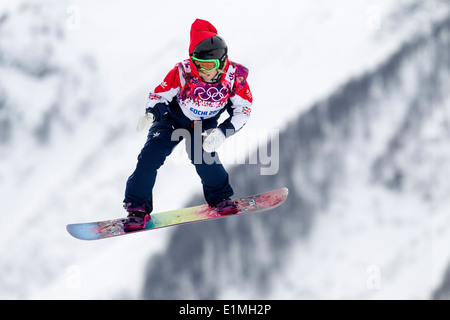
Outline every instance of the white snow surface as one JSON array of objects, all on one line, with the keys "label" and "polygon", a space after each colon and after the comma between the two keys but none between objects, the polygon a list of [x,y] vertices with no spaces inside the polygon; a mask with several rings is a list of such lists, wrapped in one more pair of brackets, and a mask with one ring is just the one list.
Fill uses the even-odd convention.
[{"label": "white snow surface", "polygon": [[[132,172],[146,135],[136,133],[134,128],[143,111],[148,91],[157,85],[175,63],[187,57],[190,24],[197,18],[207,19],[215,25],[228,44],[230,58],[250,68],[249,81],[254,98],[253,117],[245,129],[231,139],[245,139],[246,132],[282,129],[295,117],[314,102],[330,93],[349,78],[374,68],[399,45],[424,26],[420,22],[438,17],[437,10],[414,14],[401,24],[389,19],[391,13],[412,1],[365,0],[242,1],[212,2],[196,1],[123,1],[99,0],[47,1],[31,1],[42,5],[50,22],[60,26],[65,34],[63,40],[27,38],[27,26],[35,23],[32,17],[20,16],[22,20],[8,25],[10,38],[0,39],[9,45],[11,55],[18,56],[28,50],[45,61],[46,40],[53,49],[50,64],[66,70],[74,78],[30,77],[10,65],[0,66],[0,81],[15,109],[18,128],[11,142],[0,147],[0,195],[2,226],[0,237],[0,299],[90,299],[139,298],[145,265],[154,253],[163,251],[171,229],[166,229],[99,241],[83,242],[70,237],[65,229],[66,224],[115,218],[126,214],[121,207],[126,179]],[[376,198],[357,201],[343,197],[342,210],[338,203],[319,219],[317,229],[307,243],[299,243],[296,249],[303,258],[295,260],[299,271],[309,275],[302,280],[313,282],[311,292],[289,292],[284,285],[271,298],[353,298],[358,286],[366,285],[368,265],[378,266],[381,262],[367,248],[367,256],[350,267],[334,265],[344,254],[350,257],[357,246],[388,247],[391,253],[382,257],[392,264],[415,263],[404,250],[404,259],[395,254],[403,248],[395,248],[391,238],[411,237],[412,229],[416,248],[426,257],[435,258],[427,242],[422,242],[434,227],[425,216],[426,209],[414,199],[404,199],[400,211],[410,216],[407,224],[400,230],[389,223],[391,210],[399,210],[396,199],[385,200],[379,210],[379,219],[386,219],[385,240],[371,243],[372,223],[358,213],[377,203],[377,197],[390,197],[381,190],[373,192]],[[200,181],[188,159],[182,160],[183,152],[177,152],[174,160],[170,158],[159,172],[154,194],[155,212],[183,207],[193,194],[201,193]],[[60,81],[73,81],[62,96],[60,122],[52,128],[49,142],[43,145],[36,142],[30,129],[40,123],[61,86]],[[341,284],[320,283],[310,271],[342,273]],[[19,7],[29,1],[1,1],[0,13],[16,14]],[[435,267],[439,279],[446,261],[433,265],[425,259],[414,268],[415,273]],[[384,295],[375,290],[356,298],[397,298],[396,290]],[[333,226],[346,222],[344,234],[335,236],[343,240],[340,244],[326,242],[332,233],[343,231]],[[389,276],[404,282],[406,291],[412,275],[397,275],[393,269]],[[88,102],[88,110],[79,109],[71,99]],[[351,230],[365,228],[368,234],[362,239]],[[320,268],[311,265],[318,256],[326,256]],[[79,13],[78,25],[68,27],[75,12]],[[374,11],[380,13],[379,25],[372,20]],[[437,279],[420,279],[426,286]],[[235,159],[243,155],[231,154],[227,159]],[[346,285],[346,290],[333,287]],[[68,94],[73,87],[75,96]]]}]

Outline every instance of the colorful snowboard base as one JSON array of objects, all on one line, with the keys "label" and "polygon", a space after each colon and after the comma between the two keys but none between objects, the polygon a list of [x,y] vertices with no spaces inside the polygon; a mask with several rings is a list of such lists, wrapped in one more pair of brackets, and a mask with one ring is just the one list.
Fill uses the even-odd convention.
[{"label": "colorful snowboard base", "polygon": [[74,237],[83,240],[95,240],[130,234],[171,226],[195,222],[234,216],[265,211],[275,208],[283,203],[286,199],[288,195],[288,188],[281,188],[275,190],[251,196],[233,199],[236,203],[239,211],[235,214],[227,215],[220,215],[216,213],[215,209],[206,204],[192,207],[157,213],[152,213],[151,218],[147,223],[145,229],[135,231],[125,232],[123,226],[124,218],[102,221],[85,223],[69,224],[66,228],[69,233]]}]

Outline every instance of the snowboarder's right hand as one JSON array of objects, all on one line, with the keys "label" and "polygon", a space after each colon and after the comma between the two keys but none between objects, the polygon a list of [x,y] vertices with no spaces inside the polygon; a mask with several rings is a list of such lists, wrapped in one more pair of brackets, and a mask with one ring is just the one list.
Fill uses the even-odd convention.
[{"label": "snowboarder's right hand", "polygon": [[136,127],[136,131],[139,132],[141,132],[144,128],[148,127],[154,122],[155,118],[153,114],[151,113],[146,113],[140,118]]}]

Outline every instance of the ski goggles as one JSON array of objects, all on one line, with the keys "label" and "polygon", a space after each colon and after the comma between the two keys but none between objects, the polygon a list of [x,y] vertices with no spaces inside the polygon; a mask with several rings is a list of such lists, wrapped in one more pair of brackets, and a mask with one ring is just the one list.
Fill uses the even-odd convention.
[{"label": "ski goggles", "polygon": [[209,59],[203,60],[205,59],[199,59],[192,56],[191,57],[198,71],[210,71],[216,69],[217,69],[220,67],[220,63],[219,59]]}]

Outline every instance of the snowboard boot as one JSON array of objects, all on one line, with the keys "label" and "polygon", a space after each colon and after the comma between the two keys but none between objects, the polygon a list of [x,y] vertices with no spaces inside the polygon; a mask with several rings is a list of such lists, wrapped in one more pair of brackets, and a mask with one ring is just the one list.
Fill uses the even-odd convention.
[{"label": "snowboard boot", "polygon": [[133,207],[131,203],[124,203],[124,207],[128,213],[127,217],[123,223],[123,227],[125,232],[140,230],[145,228],[147,221],[151,220],[150,214],[146,213],[145,207],[144,205],[137,207]]},{"label": "snowboard boot", "polygon": [[235,203],[229,198],[227,198],[218,203],[215,208],[217,213],[221,215],[225,215],[234,214],[238,212],[238,209]]}]

